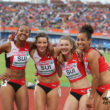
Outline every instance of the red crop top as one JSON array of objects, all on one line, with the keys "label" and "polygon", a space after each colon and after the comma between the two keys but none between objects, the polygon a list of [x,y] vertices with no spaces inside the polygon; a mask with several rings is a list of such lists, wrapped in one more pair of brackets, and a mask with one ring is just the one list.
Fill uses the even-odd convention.
[{"label": "red crop top", "polygon": [[70,82],[74,82],[83,78],[86,77],[86,73],[84,65],[84,63],[80,62],[78,59],[77,55],[75,54],[73,54],[72,59],[67,62],[64,63],[64,65],[61,65],[62,69],[63,72]]},{"label": "red crop top", "polygon": [[15,43],[12,41],[11,42],[11,51],[9,53],[5,53],[6,65],[7,68],[16,69],[18,70],[25,69],[26,64],[28,61],[30,57],[29,54],[29,47],[27,42],[25,42],[25,44],[23,48],[20,48],[16,47]]},{"label": "red crop top", "polygon": [[35,50],[35,52],[33,56],[34,61],[36,66],[38,75],[43,76],[51,76],[56,73],[56,68],[57,62],[55,58],[53,57],[55,56],[50,57],[49,55],[43,56],[45,57],[40,57],[37,52],[37,50]]},{"label": "red crop top", "polygon": [[87,73],[90,74],[91,74],[90,67],[87,60],[88,53],[93,50],[97,51],[100,55],[99,62],[98,60],[99,64],[99,73],[103,72],[107,70],[108,70],[109,65],[108,64],[105,60],[102,54],[97,50],[93,48],[90,48],[87,53],[84,57],[84,62],[86,70]]}]

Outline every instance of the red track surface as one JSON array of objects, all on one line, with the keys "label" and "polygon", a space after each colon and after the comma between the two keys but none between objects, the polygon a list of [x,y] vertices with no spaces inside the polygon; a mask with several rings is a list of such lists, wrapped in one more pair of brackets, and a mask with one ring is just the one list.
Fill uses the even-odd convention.
[{"label": "red track surface", "polygon": [[[66,99],[69,93],[69,88],[67,87],[61,87],[62,94],[60,100],[58,110],[63,110],[63,107]],[[34,90],[30,89],[28,89],[29,97],[29,110],[34,110]],[[0,110],[2,110],[1,107],[1,99],[0,102]],[[16,106],[15,109],[13,110],[16,110]]]},{"label": "red track surface", "polygon": [[[69,93],[69,87],[61,87],[62,94],[60,100],[58,108],[58,110],[63,110],[64,104],[67,97]],[[28,89],[29,97],[29,110],[35,110],[34,107],[34,90],[32,89]],[[1,99],[0,102],[0,110],[2,110],[1,107]],[[15,105],[14,107],[15,109],[13,110],[17,110]]]}]

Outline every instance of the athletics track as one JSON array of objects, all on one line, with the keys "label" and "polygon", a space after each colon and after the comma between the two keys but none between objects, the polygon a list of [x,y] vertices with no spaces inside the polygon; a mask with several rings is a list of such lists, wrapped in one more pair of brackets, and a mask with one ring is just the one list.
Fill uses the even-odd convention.
[{"label": "athletics track", "polygon": [[[61,87],[61,92],[62,90],[61,94],[62,94],[60,98],[59,107],[58,105],[58,110],[63,110],[64,104],[67,97],[69,93],[69,87]],[[34,107],[34,90],[32,89],[28,89],[29,97],[29,110],[35,110]],[[2,110],[1,107],[1,99],[0,102],[0,110]],[[16,107],[14,107],[15,109],[13,110],[17,110]]]},{"label": "athletics track", "polygon": [[[61,87],[62,94],[60,100],[58,110],[63,110],[63,107],[66,99],[69,93],[69,87]],[[28,89],[29,97],[29,110],[34,110],[34,90],[32,89]],[[0,110],[2,110],[1,107],[1,100],[0,103]],[[16,110],[16,106],[15,109],[13,110]]]}]

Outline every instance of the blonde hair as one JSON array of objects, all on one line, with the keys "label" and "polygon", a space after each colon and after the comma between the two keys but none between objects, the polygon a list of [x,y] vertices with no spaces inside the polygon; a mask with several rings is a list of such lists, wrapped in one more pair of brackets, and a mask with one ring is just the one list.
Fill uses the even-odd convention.
[{"label": "blonde hair", "polygon": [[74,52],[77,47],[77,46],[74,39],[72,37],[68,36],[65,36],[65,35],[61,37],[60,40],[60,41],[63,40],[68,40],[73,47],[72,46],[71,52],[74,53]]}]

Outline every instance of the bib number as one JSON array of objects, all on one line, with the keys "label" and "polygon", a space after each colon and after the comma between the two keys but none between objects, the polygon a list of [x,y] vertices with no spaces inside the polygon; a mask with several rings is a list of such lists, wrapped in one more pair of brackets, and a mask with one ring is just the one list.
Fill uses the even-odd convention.
[{"label": "bib number", "polygon": [[42,75],[49,75],[53,73],[54,73],[55,70],[55,66],[53,61],[49,60],[50,61],[40,62],[40,64],[36,64],[36,66],[38,70],[38,72]]},{"label": "bib number", "polygon": [[51,65],[44,65],[46,66],[41,66],[41,70],[51,70]]},{"label": "bib number", "polygon": [[66,73],[69,75],[73,73],[75,73],[75,69],[73,68],[70,70],[66,70]]},{"label": "bib number", "polygon": [[81,75],[77,67],[77,63],[72,64],[74,63],[67,65],[66,64],[63,68],[63,72],[69,80],[71,80],[81,77]]},{"label": "bib number", "polygon": [[27,57],[25,56],[18,56],[18,61],[27,61]]},{"label": "bib number", "polygon": [[26,65],[27,60],[27,56],[14,56],[13,65],[14,66],[18,67],[22,67]]}]

